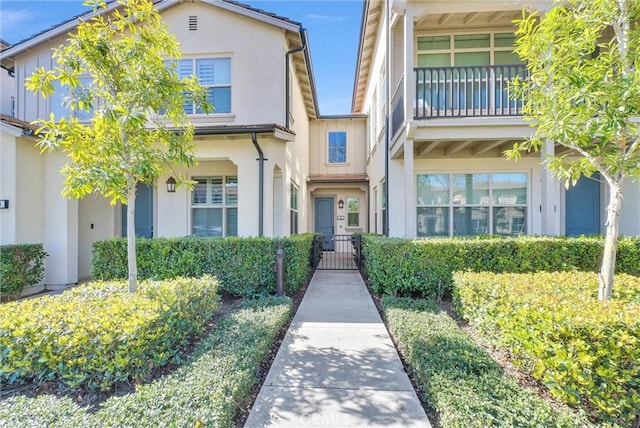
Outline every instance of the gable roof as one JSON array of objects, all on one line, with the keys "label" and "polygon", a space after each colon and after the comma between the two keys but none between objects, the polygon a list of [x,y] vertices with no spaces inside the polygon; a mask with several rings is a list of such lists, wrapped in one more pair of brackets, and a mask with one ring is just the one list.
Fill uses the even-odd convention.
[{"label": "gable roof", "polygon": [[[299,53],[295,53],[292,58],[295,70],[300,81],[304,98],[307,114],[312,118],[319,117],[319,111],[309,47],[308,40],[303,34],[305,30],[300,23],[279,15],[232,0],[191,0],[214,6],[271,25],[281,28],[286,31],[287,44],[291,47],[296,47],[306,43],[306,49]],[[43,43],[73,31],[81,21],[87,21],[98,15],[112,12],[121,6],[114,0],[107,2],[107,7],[96,12],[92,11],[75,16],[48,29],[44,30],[5,49],[0,52],[0,64],[4,68],[13,69],[14,60],[15,56]],[[160,12],[174,6],[184,3],[184,0],[153,0],[156,9]]]},{"label": "gable roof", "polygon": [[384,13],[383,9],[384,1],[378,0],[364,0],[362,21],[360,32],[360,37],[352,101],[352,113],[361,113],[365,96],[366,89],[370,78],[374,50],[376,46],[376,40],[379,29]]}]

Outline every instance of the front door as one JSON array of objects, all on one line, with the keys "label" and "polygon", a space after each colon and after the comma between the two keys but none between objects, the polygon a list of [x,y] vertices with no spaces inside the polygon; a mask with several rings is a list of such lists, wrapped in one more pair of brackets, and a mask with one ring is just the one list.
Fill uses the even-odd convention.
[{"label": "front door", "polygon": [[585,235],[600,234],[600,176],[597,172],[591,178],[581,177],[575,186],[569,188],[566,192],[566,209],[565,224],[567,236]]},{"label": "front door", "polygon": [[[153,237],[153,187],[150,185],[138,182],[136,195],[135,226],[135,236],[140,237],[149,238]],[[127,206],[122,204],[122,236],[127,237]]]},{"label": "front door", "polygon": [[334,232],[334,198],[331,197],[315,198],[315,232],[325,236],[325,240],[323,249],[327,251],[333,251],[333,245],[332,236]]}]

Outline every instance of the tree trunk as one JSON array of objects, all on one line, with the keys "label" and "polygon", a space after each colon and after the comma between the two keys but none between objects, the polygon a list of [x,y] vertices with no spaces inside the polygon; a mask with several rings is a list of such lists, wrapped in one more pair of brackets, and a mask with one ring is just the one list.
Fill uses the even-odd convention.
[{"label": "tree trunk", "polygon": [[129,288],[129,292],[134,293],[137,289],[137,267],[136,250],[135,219],[136,183],[132,177],[128,177],[127,214],[127,237]]},{"label": "tree trunk", "polygon": [[623,194],[621,182],[611,179],[607,179],[609,186],[610,195],[607,210],[607,215],[605,240],[601,268],[600,272],[598,276],[599,283],[598,300],[607,300],[611,298],[613,285],[617,248],[617,244],[619,233],[619,217]]}]

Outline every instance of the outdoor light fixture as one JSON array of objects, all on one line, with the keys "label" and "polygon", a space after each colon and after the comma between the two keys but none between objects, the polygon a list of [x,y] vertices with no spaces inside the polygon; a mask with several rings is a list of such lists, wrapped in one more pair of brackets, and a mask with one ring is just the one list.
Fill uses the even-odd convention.
[{"label": "outdoor light fixture", "polygon": [[172,193],[174,193],[176,188],[176,181],[171,175],[166,182],[167,188],[167,192]]},{"label": "outdoor light fixture", "polygon": [[344,207],[344,202],[341,198],[338,202],[338,207],[339,209],[343,209]]}]

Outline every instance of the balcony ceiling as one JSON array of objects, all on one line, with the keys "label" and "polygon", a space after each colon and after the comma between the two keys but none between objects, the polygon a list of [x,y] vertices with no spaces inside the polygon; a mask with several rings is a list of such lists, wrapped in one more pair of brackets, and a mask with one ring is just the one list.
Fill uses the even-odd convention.
[{"label": "balcony ceiling", "polygon": [[454,12],[439,13],[437,12],[426,12],[415,18],[415,31],[429,31],[445,29],[449,30],[456,29],[462,29],[467,30],[475,28],[479,28],[514,27],[513,20],[521,18],[523,12],[520,9],[516,10],[478,11],[452,13]]},{"label": "balcony ceiling", "polygon": [[[445,140],[414,141],[414,158],[418,159],[433,158],[498,158],[502,157],[505,150],[510,149],[517,140],[507,139],[489,140],[471,139]],[[525,157],[532,156],[537,157],[541,156],[539,152],[522,155]],[[400,158],[404,157],[401,154]]]}]

